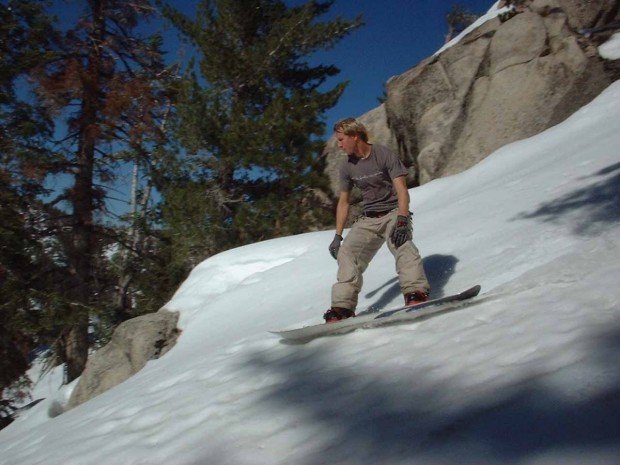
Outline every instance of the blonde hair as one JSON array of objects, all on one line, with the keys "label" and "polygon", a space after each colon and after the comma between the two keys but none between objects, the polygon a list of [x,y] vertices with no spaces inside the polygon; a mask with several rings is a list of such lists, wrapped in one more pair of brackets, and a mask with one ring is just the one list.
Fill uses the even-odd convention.
[{"label": "blonde hair", "polygon": [[368,132],[365,126],[354,118],[350,117],[339,121],[334,125],[334,132],[341,132],[346,135],[351,136],[358,135],[360,139],[367,143],[369,139]]}]

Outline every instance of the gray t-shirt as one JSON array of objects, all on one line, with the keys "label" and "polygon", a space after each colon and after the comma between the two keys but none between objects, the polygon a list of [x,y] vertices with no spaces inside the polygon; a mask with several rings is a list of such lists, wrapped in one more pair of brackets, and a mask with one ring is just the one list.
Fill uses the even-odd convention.
[{"label": "gray t-shirt", "polygon": [[340,168],[340,181],[341,191],[350,191],[354,185],[361,190],[363,199],[362,203],[364,212],[379,212],[391,210],[398,206],[398,200],[396,192],[393,186],[392,180],[398,177],[407,175],[407,171],[399,157],[386,147],[379,145],[372,145],[371,152],[368,158],[362,159],[355,156],[350,156],[342,164]]}]

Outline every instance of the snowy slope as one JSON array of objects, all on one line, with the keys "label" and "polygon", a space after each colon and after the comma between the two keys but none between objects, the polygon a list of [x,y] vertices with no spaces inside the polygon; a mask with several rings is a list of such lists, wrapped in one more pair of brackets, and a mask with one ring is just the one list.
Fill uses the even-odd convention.
[{"label": "snowy slope", "polygon": [[[593,102],[561,124],[534,137],[504,147],[467,172],[411,190],[416,242],[422,252],[435,295],[447,294],[480,282],[484,294],[477,305],[419,323],[368,330],[298,346],[282,345],[268,330],[319,322],[328,302],[337,266],[327,251],[333,230],[258,243],[223,253],[199,264],[166,307],[181,312],[182,335],[174,349],[123,384],[58,418],[46,418],[52,398],[40,403],[0,433],[0,464],[249,464],[620,464],[620,286],[620,82],[615,83]],[[384,246],[367,271],[359,306],[397,306],[401,302],[390,254]]]}]

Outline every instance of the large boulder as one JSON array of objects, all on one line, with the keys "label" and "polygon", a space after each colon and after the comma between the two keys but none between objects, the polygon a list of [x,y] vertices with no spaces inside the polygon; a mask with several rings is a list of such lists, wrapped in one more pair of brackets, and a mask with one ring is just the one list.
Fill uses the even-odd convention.
[{"label": "large boulder", "polygon": [[[573,24],[587,26],[596,23],[598,16],[591,11],[582,9],[577,1],[537,0],[522,3],[504,23],[499,18],[489,21],[444,52],[421,63],[413,69],[389,81],[386,108],[389,126],[396,136],[402,157],[418,169],[418,182],[422,184],[436,178],[460,172],[472,166],[503,145],[534,135],[560,122],[596,96],[612,82],[602,60],[584,37],[575,31]],[[600,7],[609,10],[609,2],[600,0]]]},{"label": "large boulder", "polygon": [[603,27],[618,19],[618,0],[532,0],[530,7],[534,10],[543,14],[555,9],[565,12],[569,23],[570,27],[577,31]]},{"label": "large boulder", "polygon": [[69,400],[67,408],[72,408],[102,393],[126,380],[144,367],[148,361],[162,356],[175,344],[178,334],[177,325],[178,313],[161,310],[159,312],[143,315],[124,322],[115,330],[110,342],[91,356],[83,373]]},{"label": "large boulder", "polygon": [[[512,5],[512,12],[488,21],[462,38],[460,42],[425,60],[410,70],[387,82],[387,99],[385,105],[365,115],[376,113],[386,117],[377,119],[383,141],[396,150],[410,170],[409,186],[422,184],[436,178],[460,172],[472,166],[503,145],[532,136],[562,121],[595,97],[620,75],[618,63],[603,60],[597,53],[597,46],[620,28],[620,0],[505,0],[503,4]],[[339,157],[333,138],[327,145],[328,172],[335,192],[337,175],[334,170]]]}]

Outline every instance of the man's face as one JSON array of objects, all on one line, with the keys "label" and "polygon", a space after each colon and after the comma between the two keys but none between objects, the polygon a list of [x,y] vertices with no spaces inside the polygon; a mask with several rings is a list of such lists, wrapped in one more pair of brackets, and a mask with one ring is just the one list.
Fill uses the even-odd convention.
[{"label": "man's face", "polygon": [[357,141],[358,135],[351,136],[347,135],[340,131],[336,132],[336,138],[338,143],[338,147],[342,150],[348,155],[353,155],[355,152]]}]

